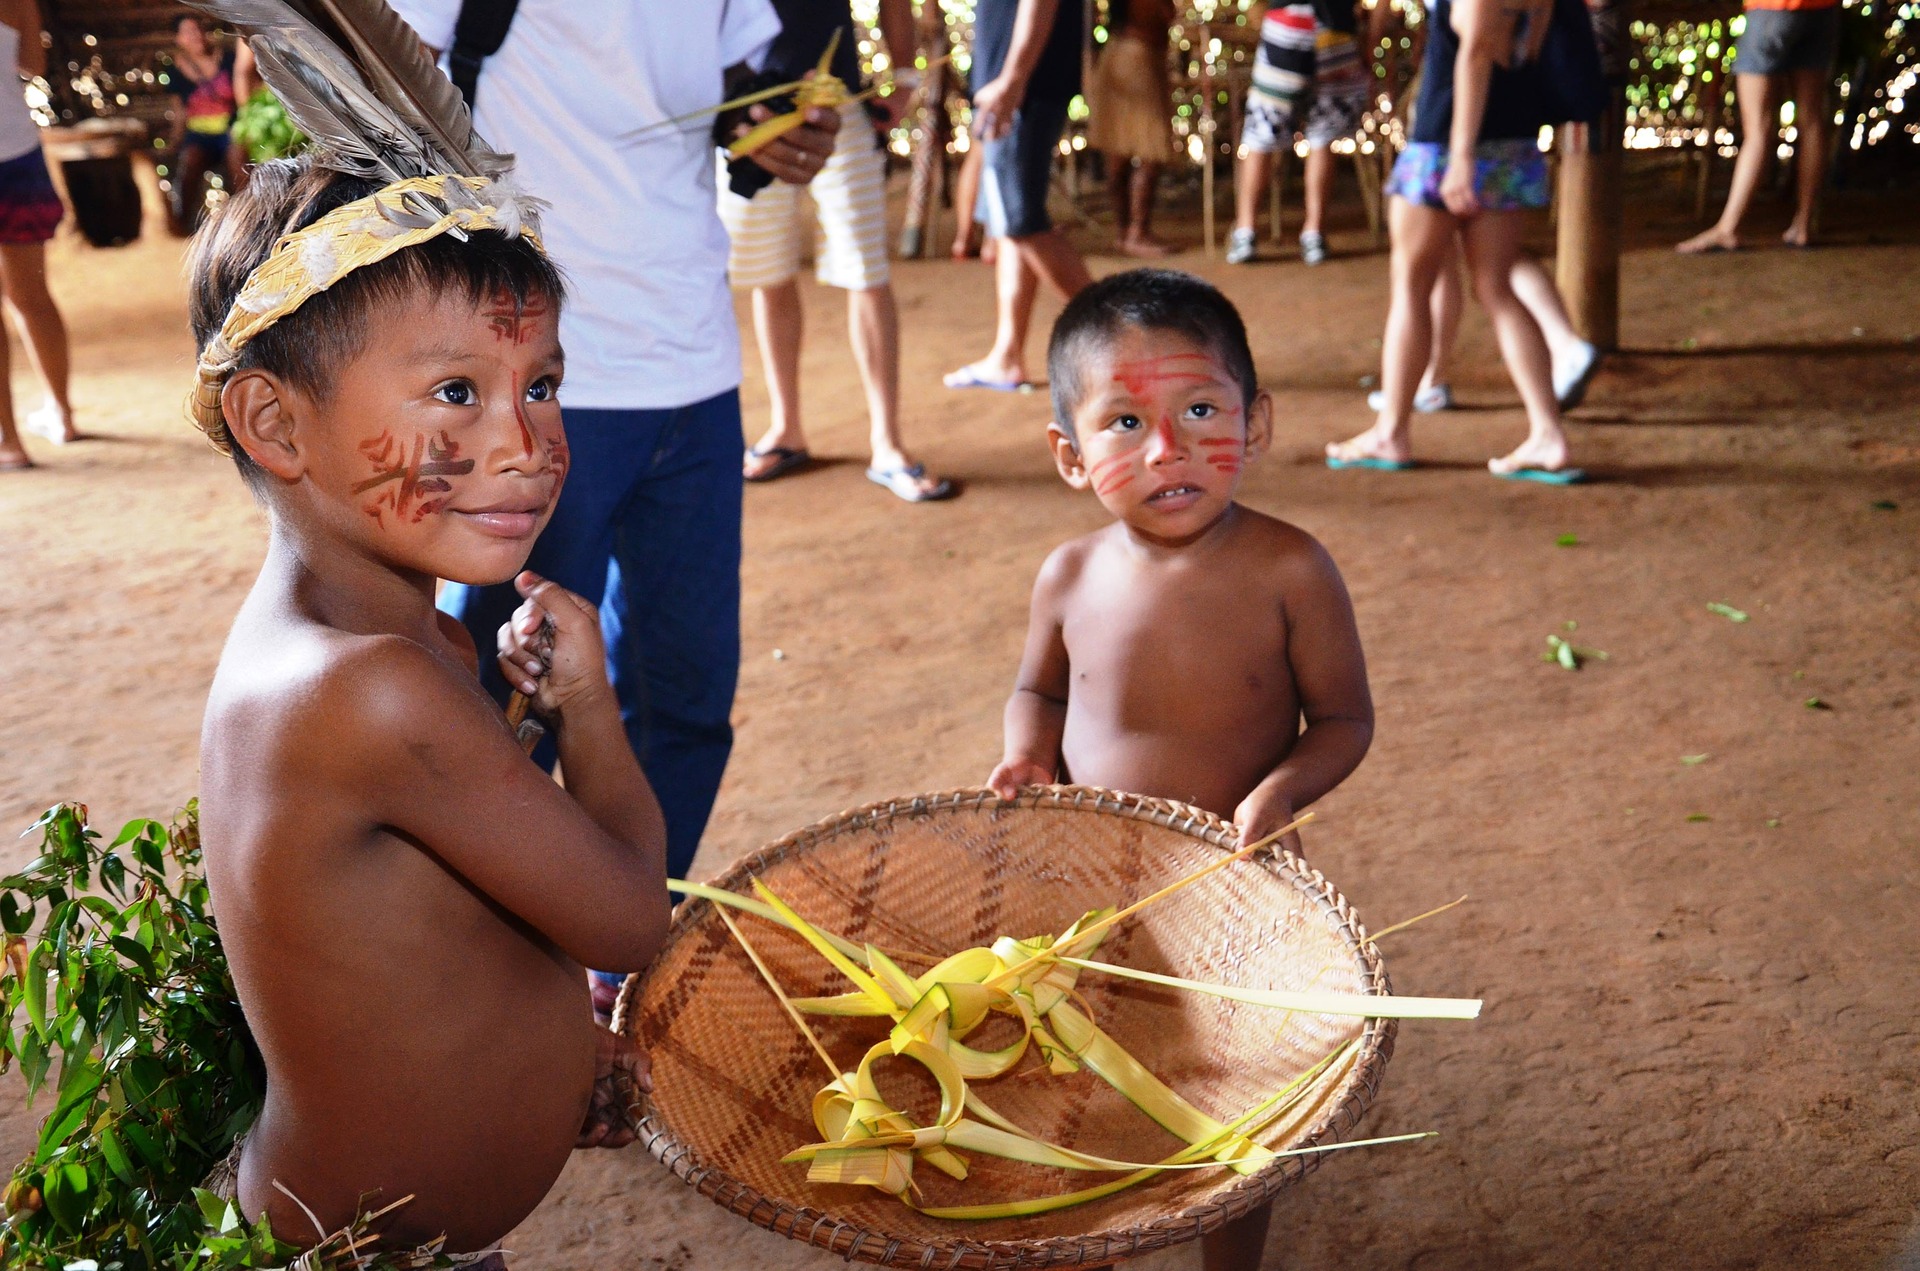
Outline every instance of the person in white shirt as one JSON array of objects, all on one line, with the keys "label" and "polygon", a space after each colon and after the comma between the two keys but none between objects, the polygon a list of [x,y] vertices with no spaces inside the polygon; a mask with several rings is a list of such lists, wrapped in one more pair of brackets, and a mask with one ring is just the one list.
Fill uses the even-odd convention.
[{"label": "person in white shirt", "polygon": [[[554,515],[527,567],[600,604],[610,669],[631,744],[660,800],[667,824],[669,873],[684,876],[705,826],[732,745],[730,715],[738,671],[741,486],[740,342],[726,275],[729,241],[717,215],[712,117],[667,123],[720,105],[730,69],[755,65],[781,29],[770,0],[520,0],[500,49],[484,60],[474,95],[475,127],[495,148],[517,156],[517,181],[551,204],[541,224],[546,247],[568,278],[569,296],[560,322],[567,369],[562,395],[572,467]],[[775,177],[793,184],[812,180],[834,149],[839,113],[816,108],[803,126],[753,156]],[[488,651],[519,599],[512,588],[448,585],[439,601]],[[453,42],[462,0],[390,0],[430,48],[446,51]],[[490,658],[482,658],[488,688],[502,698],[507,690]]]}]

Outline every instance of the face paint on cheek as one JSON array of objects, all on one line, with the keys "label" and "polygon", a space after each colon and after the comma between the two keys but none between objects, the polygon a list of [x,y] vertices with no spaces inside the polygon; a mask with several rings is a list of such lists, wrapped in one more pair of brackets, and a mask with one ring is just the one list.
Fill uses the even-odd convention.
[{"label": "face paint on cheek", "polygon": [[475,465],[473,460],[459,458],[459,447],[443,429],[436,438],[421,434],[415,436],[410,461],[387,429],[380,436],[361,444],[359,450],[373,465],[374,475],[352,487],[356,495],[373,493],[373,497],[362,504],[362,510],[383,527],[386,512],[414,523],[447,508],[454,487],[451,478],[471,474]]},{"label": "face paint on cheek", "polygon": [[1124,487],[1134,479],[1136,474],[1124,467],[1133,456],[1129,451],[1103,459],[1088,469],[1089,480],[1096,494],[1103,496]]}]

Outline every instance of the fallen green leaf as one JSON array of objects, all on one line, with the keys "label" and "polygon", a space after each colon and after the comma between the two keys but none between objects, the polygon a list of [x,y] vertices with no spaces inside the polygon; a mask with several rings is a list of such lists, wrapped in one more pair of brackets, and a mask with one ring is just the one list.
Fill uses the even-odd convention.
[{"label": "fallen green leaf", "polygon": [[1708,602],[1706,607],[1709,611],[1724,617],[1735,623],[1744,623],[1749,621],[1750,614],[1721,602]]},{"label": "fallen green leaf", "polygon": [[1570,632],[1578,630],[1578,623],[1574,620],[1567,620],[1564,624],[1565,629]]},{"label": "fallen green leaf", "polygon": [[1768,818],[1765,822],[1766,828],[1779,828],[1781,825],[1781,820],[1778,818]]},{"label": "fallen green leaf", "polygon": [[1706,753],[1698,753],[1700,754],[1684,755],[1680,756],[1680,762],[1685,765],[1693,766],[1701,764],[1705,762],[1709,759],[1710,755]]},{"label": "fallen green leaf", "polygon": [[1695,813],[1689,815],[1685,818],[1688,823],[1705,823],[1710,822],[1712,818],[1708,814]]},{"label": "fallen green leaf", "polygon": [[1872,503],[1871,507],[1876,510],[1889,511],[1897,511],[1898,505],[1895,501],[1889,500],[1877,500]]},{"label": "fallen green leaf", "polygon": [[1816,696],[1807,698],[1804,705],[1809,709],[1816,710],[1830,710],[1833,708],[1822,699]]},{"label": "fallen green leaf", "polygon": [[1551,634],[1545,638],[1550,650],[1541,656],[1543,661],[1556,662],[1565,669],[1572,671],[1580,669],[1585,660],[1606,660],[1609,655],[1603,651],[1574,645],[1559,635]]},{"label": "fallen green leaf", "polygon": [[1576,547],[1581,545],[1581,541],[1576,534],[1566,533],[1557,537],[1556,546],[1564,548]]}]

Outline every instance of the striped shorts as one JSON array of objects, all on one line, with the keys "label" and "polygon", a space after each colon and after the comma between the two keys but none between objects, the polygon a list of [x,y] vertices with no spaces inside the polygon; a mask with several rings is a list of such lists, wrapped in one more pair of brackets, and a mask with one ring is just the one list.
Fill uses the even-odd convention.
[{"label": "striped shorts", "polygon": [[[877,288],[889,282],[885,186],[885,153],[876,145],[872,121],[859,103],[844,105],[835,151],[809,186],[816,212],[813,218],[816,276],[821,284],[857,291]],[[728,274],[734,288],[774,287],[796,279],[800,273],[807,228],[798,186],[777,181],[746,200],[728,190],[723,155],[719,178],[718,211],[731,240]]]},{"label": "striped shorts", "polygon": [[1290,145],[1294,133],[1304,133],[1311,148],[1321,148],[1357,132],[1368,104],[1371,77],[1354,36],[1320,27],[1311,3],[1277,4],[1265,15],[1247,101],[1241,143],[1248,151],[1270,153]]}]

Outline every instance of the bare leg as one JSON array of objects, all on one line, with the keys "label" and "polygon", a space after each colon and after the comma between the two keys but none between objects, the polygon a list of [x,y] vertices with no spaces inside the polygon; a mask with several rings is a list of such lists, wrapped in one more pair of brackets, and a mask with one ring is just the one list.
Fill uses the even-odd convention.
[{"label": "bare leg", "polygon": [[1737,74],[1735,94],[1739,102],[1743,132],[1727,202],[1715,226],[1680,243],[1676,250],[1690,254],[1716,250],[1733,250],[1739,247],[1738,231],[1763,174],[1772,145],[1777,115],[1777,97],[1772,79],[1766,75]]},{"label": "bare leg", "polygon": [[751,479],[764,473],[778,463],[778,456],[764,453],[777,448],[804,450],[807,445],[800,421],[799,363],[804,323],[798,284],[794,279],[776,286],[753,289],[754,326],[770,402],[771,425],[754,448],[764,455],[746,460],[743,474]]},{"label": "bare leg", "polygon": [[[1058,230],[1051,229],[1027,237],[997,240],[996,277],[997,317],[995,343],[987,356],[965,369],[981,379],[1001,383],[1026,383],[1024,352],[1039,282],[1043,279],[1069,300],[1092,281],[1078,252]],[[957,372],[947,378],[951,384],[961,372]]]},{"label": "bare leg", "polygon": [[[10,391],[0,391],[0,472],[23,470],[33,466],[23,446],[14,421]],[[6,339],[0,339],[0,387],[10,383],[10,350]]]},{"label": "bare leg", "polygon": [[35,414],[34,429],[61,443],[80,437],[73,424],[69,394],[69,344],[66,326],[46,282],[44,244],[0,245],[0,276],[7,304],[44,391],[45,403]]},{"label": "bare leg", "polygon": [[1271,1217],[1270,1203],[1203,1237],[1202,1243],[1203,1271],[1260,1271]]},{"label": "bare leg", "polygon": [[1151,213],[1161,165],[1143,160],[1133,166],[1130,180],[1128,230],[1121,249],[1131,256],[1153,259],[1166,256],[1173,249],[1151,234]]},{"label": "bare leg", "polygon": [[1104,156],[1108,169],[1109,198],[1115,221],[1115,242],[1123,246],[1130,235],[1132,211],[1130,191],[1133,162],[1129,156],[1109,153]]},{"label": "bare leg", "polygon": [[[899,419],[899,323],[895,297],[890,284],[848,293],[849,333],[869,407],[872,468],[884,472],[915,467],[916,461],[904,448]],[[925,474],[913,483],[925,493],[932,494],[940,480]]]},{"label": "bare leg", "polygon": [[1305,206],[1302,236],[1323,233],[1323,218],[1335,177],[1335,156],[1328,146],[1313,146],[1309,150],[1304,166]]},{"label": "bare leg", "polygon": [[1559,469],[1567,465],[1567,444],[1552,383],[1550,353],[1539,327],[1511,287],[1515,261],[1522,251],[1523,214],[1515,211],[1483,211],[1465,223],[1462,233],[1467,264],[1477,297],[1493,322],[1505,362],[1528,412],[1529,435],[1519,448],[1488,466],[1497,473],[1521,468]]},{"label": "bare leg", "polygon": [[1555,365],[1560,366],[1569,360],[1585,356],[1590,347],[1575,330],[1553,278],[1539,261],[1529,253],[1522,251],[1514,261],[1510,280],[1512,289],[1534,319],[1548,345]]},{"label": "bare leg", "polygon": [[1445,263],[1436,276],[1431,298],[1432,342],[1428,364],[1420,385],[1421,389],[1450,384],[1452,359],[1465,304],[1465,288],[1462,276],[1461,254],[1456,235]]},{"label": "bare leg", "polygon": [[1431,306],[1436,280],[1453,254],[1457,222],[1447,211],[1421,206],[1395,196],[1389,206],[1392,245],[1390,309],[1383,341],[1382,388],[1385,400],[1374,425],[1349,441],[1327,445],[1328,457],[1343,460],[1370,458],[1401,462],[1411,458],[1410,411],[1422,367],[1432,355],[1434,329]]},{"label": "bare leg", "polygon": [[1274,153],[1248,149],[1242,152],[1236,164],[1235,177],[1235,229],[1251,231],[1256,228],[1261,201],[1271,180],[1276,161]]},{"label": "bare leg", "polygon": [[204,149],[195,144],[184,144],[177,150],[178,162],[172,175],[173,185],[174,231],[183,236],[192,233],[197,226],[200,212],[204,203],[204,182],[208,167]]},{"label": "bare leg", "polygon": [[1794,72],[1791,81],[1798,152],[1797,201],[1795,218],[1783,235],[1783,241],[1790,246],[1805,247],[1811,242],[1813,219],[1820,190],[1824,182],[1833,127],[1828,99],[1831,76],[1827,70]]},{"label": "bare leg", "polygon": [[978,225],[975,219],[975,213],[985,149],[977,144],[969,147],[962,162],[956,179],[953,200],[956,217],[956,235],[950,252],[954,259],[963,259],[974,254],[974,240]]}]

